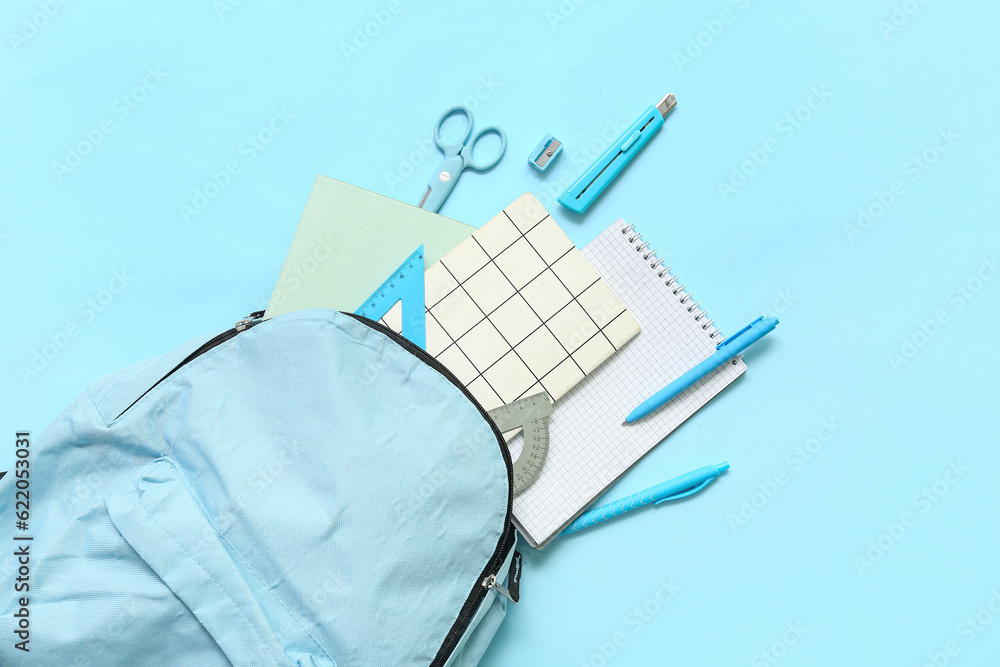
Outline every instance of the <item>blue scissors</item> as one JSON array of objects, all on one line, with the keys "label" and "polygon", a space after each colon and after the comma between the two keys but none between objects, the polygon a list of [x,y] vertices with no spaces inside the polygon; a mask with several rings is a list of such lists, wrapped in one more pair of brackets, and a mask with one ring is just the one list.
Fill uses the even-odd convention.
[{"label": "blue scissors", "polygon": [[[495,126],[486,127],[478,132],[469,144],[469,140],[473,127],[473,114],[467,107],[461,105],[450,108],[442,115],[434,129],[434,140],[439,149],[443,151],[445,158],[429,182],[427,189],[418,207],[434,212],[438,212],[445,200],[451,192],[463,169],[467,167],[479,171],[485,171],[496,165],[504,154],[506,147],[506,135],[503,129]],[[460,140],[455,143],[447,145],[443,145],[439,134],[443,124],[452,114],[463,114],[467,120],[467,126]],[[473,157],[475,144],[486,134],[493,132],[501,138],[500,150],[492,159],[482,163],[475,161]]]}]

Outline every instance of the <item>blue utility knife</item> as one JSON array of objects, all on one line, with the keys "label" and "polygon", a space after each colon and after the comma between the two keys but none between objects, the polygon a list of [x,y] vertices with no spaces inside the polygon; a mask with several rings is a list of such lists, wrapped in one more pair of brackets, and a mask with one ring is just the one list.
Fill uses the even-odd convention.
[{"label": "blue utility knife", "polygon": [[655,105],[651,106],[558,198],[558,202],[574,212],[583,213],[661,127],[667,114],[677,104],[673,94],[668,94]]}]

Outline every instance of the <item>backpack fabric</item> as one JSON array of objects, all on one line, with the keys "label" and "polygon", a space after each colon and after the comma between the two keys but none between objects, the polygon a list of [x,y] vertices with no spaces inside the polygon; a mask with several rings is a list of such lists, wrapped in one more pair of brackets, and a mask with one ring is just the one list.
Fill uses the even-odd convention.
[{"label": "backpack fabric", "polygon": [[[30,653],[14,647],[10,637],[0,643],[0,665],[149,666],[267,665],[324,667],[362,665],[475,666],[504,616],[507,600],[492,583],[503,583],[513,558],[516,536],[511,520],[511,463],[502,436],[479,405],[448,371],[405,339],[362,318],[320,309],[242,322],[236,329],[195,341],[102,378],[84,392],[30,446],[30,591],[14,592],[19,564],[0,560],[0,612],[3,627],[15,627],[22,596],[30,599]],[[0,521],[6,535],[14,534],[12,474],[0,492]]]}]

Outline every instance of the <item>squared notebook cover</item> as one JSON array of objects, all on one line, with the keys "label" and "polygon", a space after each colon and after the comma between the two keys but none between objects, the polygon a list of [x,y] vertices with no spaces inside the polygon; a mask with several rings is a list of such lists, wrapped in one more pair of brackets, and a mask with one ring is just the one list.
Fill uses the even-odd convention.
[{"label": "squared notebook cover", "polygon": [[741,358],[725,364],[654,413],[637,422],[623,426],[624,417],[636,405],[711,354],[724,338],[669,269],[663,266],[632,227],[620,219],[581,250],[642,326],[639,334],[560,401],[549,421],[550,444],[540,477],[513,501],[514,521],[531,546],[542,548],[645,454],[747,369]]},{"label": "squared notebook cover", "polygon": [[[425,272],[427,352],[450,369],[488,411],[544,390],[555,402],[639,332],[639,326],[620,300],[532,194],[524,194]],[[396,331],[402,330],[398,309],[382,318],[381,322]]]},{"label": "squared notebook cover", "polygon": [[470,236],[476,228],[334,179],[317,176],[265,313],[268,318],[297,310],[312,308],[326,308],[354,312],[365,300],[420,244],[424,244],[426,266],[430,266]]}]

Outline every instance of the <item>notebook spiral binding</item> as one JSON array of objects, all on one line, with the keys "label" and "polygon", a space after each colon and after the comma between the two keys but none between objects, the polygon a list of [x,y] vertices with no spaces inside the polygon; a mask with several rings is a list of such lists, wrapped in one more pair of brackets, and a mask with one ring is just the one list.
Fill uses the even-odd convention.
[{"label": "notebook spiral binding", "polygon": [[662,258],[657,257],[658,251],[650,248],[648,241],[643,241],[641,233],[635,232],[633,224],[629,224],[621,229],[622,235],[626,236],[629,243],[634,246],[636,252],[643,253],[642,257],[648,264],[651,270],[656,271],[657,278],[664,281],[664,286],[670,288],[672,295],[677,296],[680,303],[686,305],[687,312],[692,314],[695,321],[701,323],[701,329],[709,333],[709,338],[714,341],[723,338],[722,332],[714,326],[715,320],[708,318],[708,313],[700,308],[700,301],[694,301],[692,295],[686,291],[686,284],[678,282],[677,278],[669,272],[671,267],[664,265]]}]

